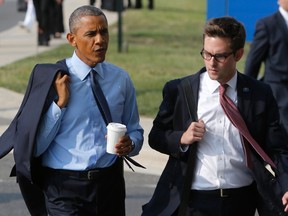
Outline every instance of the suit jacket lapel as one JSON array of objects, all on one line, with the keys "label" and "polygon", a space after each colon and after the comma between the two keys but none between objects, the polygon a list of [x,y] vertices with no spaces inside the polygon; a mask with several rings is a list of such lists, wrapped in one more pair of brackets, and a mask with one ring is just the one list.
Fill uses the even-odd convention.
[{"label": "suit jacket lapel", "polygon": [[197,73],[195,77],[194,75],[190,81],[190,82],[192,89],[192,93],[193,93],[192,97],[194,100],[193,102],[195,105],[196,106],[195,109],[197,112],[198,104],[198,94],[200,79],[200,73],[198,73],[198,75]]},{"label": "suit jacket lapel", "polygon": [[[198,99],[199,93],[198,95],[199,90],[200,80],[200,76],[202,73],[207,71],[205,67],[202,68],[202,69],[195,74],[189,77],[190,87],[191,85],[192,90],[192,94],[191,99],[194,99],[193,104],[195,104],[196,115],[197,115],[198,105]],[[198,117],[197,118],[198,120]]]},{"label": "suit jacket lapel", "polygon": [[193,103],[196,107],[195,106],[196,113],[197,115],[198,103],[198,94],[200,82],[200,77],[201,73],[205,72],[206,70],[206,68],[202,68],[199,72],[192,76],[191,77],[189,80],[191,88],[192,88],[192,94],[193,94],[191,98],[194,100]]},{"label": "suit jacket lapel", "polygon": [[249,118],[248,114],[251,107],[251,103],[252,99],[251,100],[252,94],[252,87],[251,89],[247,81],[245,81],[244,75],[239,72],[236,73],[238,73],[237,84],[237,97],[238,103],[237,101],[237,106],[240,112],[244,119],[244,120]]}]

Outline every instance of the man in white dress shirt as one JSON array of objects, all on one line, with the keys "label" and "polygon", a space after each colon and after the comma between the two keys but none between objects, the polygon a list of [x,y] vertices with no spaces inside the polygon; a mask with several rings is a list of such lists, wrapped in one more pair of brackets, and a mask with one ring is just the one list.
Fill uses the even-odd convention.
[{"label": "man in white dress shirt", "polygon": [[[154,149],[162,153],[169,155],[169,159],[150,201],[143,208],[143,216],[187,216],[254,216],[257,208],[260,215],[285,215],[288,210],[287,151],[287,143],[279,125],[279,118],[277,105],[269,86],[238,72],[236,67],[237,62],[243,57],[246,33],[243,25],[232,17],[220,17],[208,21],[204,29],[201,55],[204,60],[205,66],[196,74],[167,82],[163,90],[163,99],[149,135],[149,145]],[[240,133],[237,124],[233,124],[225,113],[220,103],[220,90],[223,85],[227,86],[226,95],[237,107],[252,136],[269,156],[275,161],[270,164],[275,165],[272,173],[276,172],[280,186],[275,188],[268,182],[275,177],[265,169],[264,162],[258,153]],[[281,188],[279,193],[274,189]],[[188,198],[183,196],[188,193]],[[192,173],[190,179],[188,173]]]}]

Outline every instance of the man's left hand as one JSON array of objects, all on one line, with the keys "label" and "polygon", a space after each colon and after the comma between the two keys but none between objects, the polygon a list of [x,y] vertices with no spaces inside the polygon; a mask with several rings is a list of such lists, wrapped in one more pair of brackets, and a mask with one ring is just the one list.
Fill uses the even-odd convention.
[{"label": "man's left hand", "polygon": [[128,135],[124,135],[126,136],[121,137],[115,147],[116,151],[116,154],[119,156],[123,156],[127,155],[133,150],[132,141]]}]

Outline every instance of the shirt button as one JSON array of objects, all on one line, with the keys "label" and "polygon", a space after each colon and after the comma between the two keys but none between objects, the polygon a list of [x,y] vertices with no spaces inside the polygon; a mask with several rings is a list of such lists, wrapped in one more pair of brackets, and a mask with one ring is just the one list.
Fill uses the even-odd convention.
[{"label": "shirt button", "polygon": [[60,116],[60,114],[56,114],[56,118],[59,118]]}]

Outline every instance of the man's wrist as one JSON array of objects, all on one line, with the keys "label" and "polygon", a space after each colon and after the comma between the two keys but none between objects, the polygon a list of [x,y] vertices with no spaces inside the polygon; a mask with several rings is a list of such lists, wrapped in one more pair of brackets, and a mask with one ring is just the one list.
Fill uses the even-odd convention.
[{"label": "man's wrist", "polygon": [[131,149],[131,153],[135,148],[135,144],[132,140]]}]

